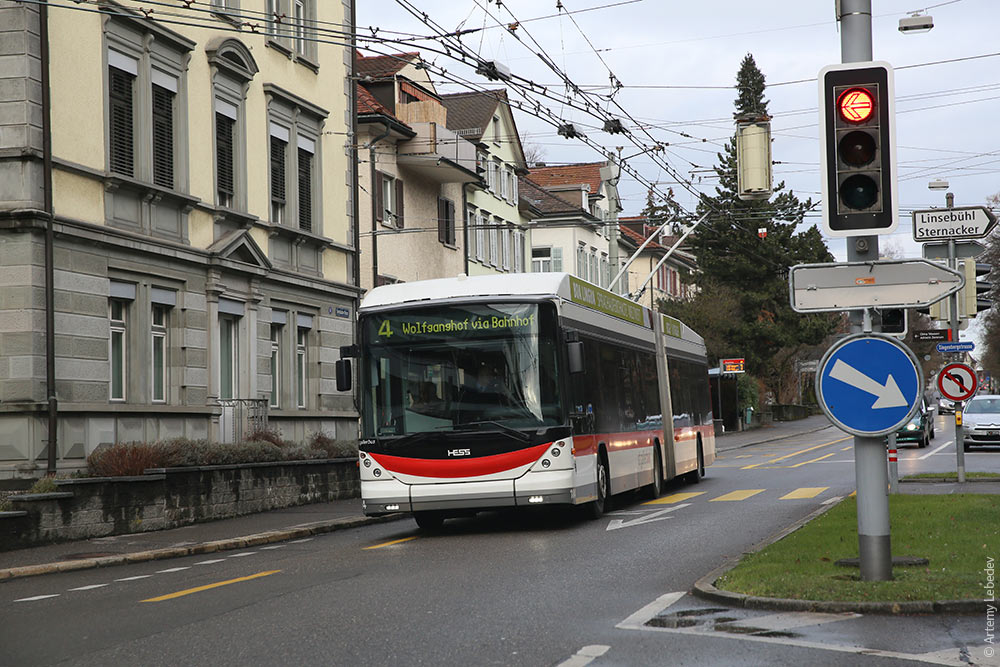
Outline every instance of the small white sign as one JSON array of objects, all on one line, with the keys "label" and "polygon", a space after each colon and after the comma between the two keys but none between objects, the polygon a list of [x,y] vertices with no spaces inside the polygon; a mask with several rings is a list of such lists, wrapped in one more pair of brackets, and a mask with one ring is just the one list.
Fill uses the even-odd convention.
[{"label": "small white sign", "polygon": [[913,239],[918,242],[927,242],[954,239],[973,239],[986,237],[997,223],[997,218],[985,207],[969,207],[922,210],[913,212]]}]

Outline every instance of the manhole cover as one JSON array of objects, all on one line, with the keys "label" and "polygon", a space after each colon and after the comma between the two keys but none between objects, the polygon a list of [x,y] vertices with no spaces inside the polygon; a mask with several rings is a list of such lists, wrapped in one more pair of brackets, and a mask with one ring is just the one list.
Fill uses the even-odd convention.
[{"label": "manhole cover", "polygon": [[63,557],[67,560],[78,560],[83,559],[96,558],[119,555],[117,552],[85,552],[83,553],[68,554]]}]

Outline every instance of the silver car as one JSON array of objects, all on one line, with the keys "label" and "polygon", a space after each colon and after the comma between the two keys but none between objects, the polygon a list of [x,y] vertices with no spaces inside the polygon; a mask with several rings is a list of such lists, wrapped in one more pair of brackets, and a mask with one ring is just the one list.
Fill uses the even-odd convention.
[{"label": "silver car", "polygon": [[966,406],[963,415],[964,450],[968,451],[974,445],[1000,446],[1000,395],[980,395],[970,400]]}]

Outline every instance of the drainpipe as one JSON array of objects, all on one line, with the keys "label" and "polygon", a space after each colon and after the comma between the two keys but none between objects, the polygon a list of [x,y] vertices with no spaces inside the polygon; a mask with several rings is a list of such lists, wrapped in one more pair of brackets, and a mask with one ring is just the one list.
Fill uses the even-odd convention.
[{"label": "drainpipe", "polygon": [[370,183],[372,206],[371,216],[372,238],[372,254],[373,288],[377,286],[378,276],[378,260],[377,237],[378,227],[377,212],[376,161],[376,143],[389,136],[391,131],[389,123],[385,123],[385,129],[383,133],[374,138],[365,145],[369,151],[370,173]]},{"label": "drainpipe", "polygon": [[48,6],[42,2],[39,6],[42,107],[43,173],[43,209],[46,220],[45,241],[45,316],[46,384],[48,428],[47,475],[54,475],[57,469],[58,427],[58,407],[56,393],[55,353],[54,254],[54,224],[52,182],[51,112],[49,65]]}]

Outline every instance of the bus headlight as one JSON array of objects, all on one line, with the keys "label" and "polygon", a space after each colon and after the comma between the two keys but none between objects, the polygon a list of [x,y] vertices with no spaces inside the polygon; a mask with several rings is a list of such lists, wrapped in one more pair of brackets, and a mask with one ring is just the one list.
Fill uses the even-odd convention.
[{"label": "bus headlight", "polygon": [[374,468],[373,474],[375,477],[379,477],[382,475],[382,471],[380,469],[376,468],[375,470]]},{"label": "bus headlight", "polygon": [[560,456],[561,452],[558,448],[553,448],[551,451],[551,456],[556,457]]},{"label": "bus headlight", "polygon": [[541,464],[543,468],[549,468],[551,464],[551,462],[547,459],[543,459],[545,460],[542,460]]}]

